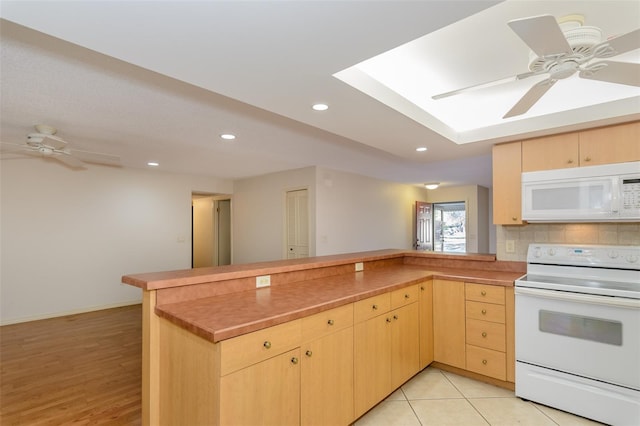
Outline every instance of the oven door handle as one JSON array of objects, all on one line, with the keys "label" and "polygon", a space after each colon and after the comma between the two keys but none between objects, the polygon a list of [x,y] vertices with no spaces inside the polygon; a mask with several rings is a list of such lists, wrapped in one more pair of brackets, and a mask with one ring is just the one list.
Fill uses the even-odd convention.
[{"label": "oven door handle", "polygon": [[586,303],[607,306],[613,306],[640,309],[640,299],[632,299],[617,297],[604,296],[567,292],[550,290],[515,287],[515,294],[546,298],[556,300],[561,300],[580,303]]}]

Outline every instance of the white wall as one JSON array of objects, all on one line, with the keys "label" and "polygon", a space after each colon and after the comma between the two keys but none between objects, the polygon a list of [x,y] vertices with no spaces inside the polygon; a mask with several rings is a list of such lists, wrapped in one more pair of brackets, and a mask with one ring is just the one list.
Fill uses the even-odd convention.
[{"label": "white wall", "polygon": [[284,249],[285,201],[286,191],[305,188],[309,189],[309,256],[315,256],[315,167],[310,167],[282,172],[269,174],[235,181],[232,208],[233,264],[283,259]]},{"label": "white wall", "polygon": [[124,169],[94,166],[82,171],[72,171],[58,164],[34,159],[6,159],[1,162],[1,245],[0,320],[2,324],[133,303],[140,300],[141,290],[120,284],[122,274],[189,268],[191,253],[191,192],[232,193],[233,182],[211,178],[163,173],[159,171]]},{"label": "white wall", "polygon": [[415,201],[426,200],[426,190],[417,186],[388,182],[353,174],[318,167],[316,171],[317,177],[316,202],[316,255],[323,255],[391,248],[404,249],[411,249],[414,241]]}]

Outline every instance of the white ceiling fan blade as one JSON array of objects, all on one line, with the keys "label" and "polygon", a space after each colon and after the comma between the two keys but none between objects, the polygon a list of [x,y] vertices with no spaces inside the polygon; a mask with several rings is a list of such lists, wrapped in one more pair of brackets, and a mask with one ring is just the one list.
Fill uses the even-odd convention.
[{"label": "white ceiling fan blade", "polygon": [[496,80],[491,81],[470,86],[452,91],[432,96],[432,99],[436,100],[444,98],[462,93],[495,86],[498,85],[515,81],[521,80],[532,76],[540,74],[544,72],[529,72],[503,78]]},{"label": "white ceiling fan blade", "polygon": [[503,117],[502,119],[524,114],[555,84],[557,80],[547,79],[537,83],[533,86],[527,92]]},{"label": "white ceiling fan blade", "polygon": [[538,57],[542,57],[556,55],[564,53],[569,54],[573,53],[564,35],[555,18],[551,15],[543,15],[539,16],[518,19],[507,22],[511,28],[529,47]]},{"label": "white ceiling fan blade", "polygon": [[20,152],[26,150],[24,149],[29,149],[29,147],[21,144],[17,144],[9,143],[2,142],[1,144],[0,142],[0,150],[3,152]]},{"label": "white ceiling fan blade", "polygon": [[113,155],[101,153],[87,151],[75,150],[69,150],[70,154],[84,162],[107,165],[116,166],[120,166],[120,157]]},{"label": "white ceiling fan blade", "polygon": [[600,61],[593,64],[587,68],[580,71],[579,76],[582,78],[596,80],[633,86],[640,86],[640,64],[632,63],[608,61]]},{"label": "white ceiling fan blade", "polygon": [[630,32],[608,40],[593,47],[594,56],[598,58],[606,58],[614,56],[640,48],[640,29],[635,30]]},{"label": "white ceiling fan blade", "polygon": [[53,148],[57,150],[63,149],[67,144],[67,142],[57,137],[53,136],[44,136],[42,142],[42,144]]},{"label": "white ceiling fan blade", "polygon": [[70,154],[63,151],[57,151],[51,155],[45,155],[59,161],[72,168],[76,169],[80,169],[85,168],[84,162],[76,158]]}]

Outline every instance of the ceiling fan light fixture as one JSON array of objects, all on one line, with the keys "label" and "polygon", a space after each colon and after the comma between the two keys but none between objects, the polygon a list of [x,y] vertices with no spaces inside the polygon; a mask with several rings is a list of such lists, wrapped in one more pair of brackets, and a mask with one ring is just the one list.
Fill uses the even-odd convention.
[{"label": "ceiling fan light fixture", "polygon": [[426,189],[433,190],[438,188],[440,184],[439,182],[430,182],[432,183],[427,183],[424,185]]}]

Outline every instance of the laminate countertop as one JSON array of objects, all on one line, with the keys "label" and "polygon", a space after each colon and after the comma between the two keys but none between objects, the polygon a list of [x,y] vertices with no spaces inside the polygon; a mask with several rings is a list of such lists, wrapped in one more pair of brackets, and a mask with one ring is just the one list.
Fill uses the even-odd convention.
[{"label": "laminate countertop", "polygon": [[503,286],[513,286],[515,280],[521,276],[521,272],[507,271],[475,270],[443,268],[434,269],[413,265],[392,265],[386,267],[301,281],[297,282],[180,302],[156,305],[155,310],[156,314],[212,342],[217,342],[303,317],[380,294],[416,284],[431,278],[473,282],[483,284]]}]

